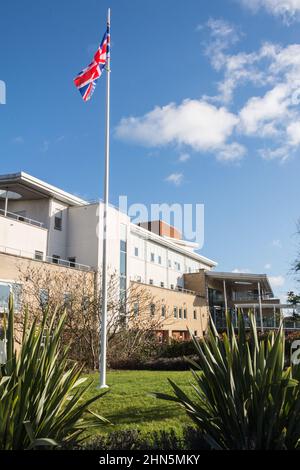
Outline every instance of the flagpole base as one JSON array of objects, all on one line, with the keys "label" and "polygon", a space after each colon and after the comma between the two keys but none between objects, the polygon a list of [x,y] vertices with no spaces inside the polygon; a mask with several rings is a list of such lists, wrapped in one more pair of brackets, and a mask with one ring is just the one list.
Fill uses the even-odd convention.
[{"label": "flagpole base", "polygon": [[103,385],[99,385],[98,384],[97,389],[105,390],[103,389],[107,389],[110,387],[108,385],[104,384]]}]

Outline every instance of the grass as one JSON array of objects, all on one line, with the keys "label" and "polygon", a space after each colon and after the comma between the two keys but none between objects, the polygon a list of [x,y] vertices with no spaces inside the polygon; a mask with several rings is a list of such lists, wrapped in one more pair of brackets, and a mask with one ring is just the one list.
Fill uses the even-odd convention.
[{"label": "grass", "polygon": [[[167,379],[171,379],[187,392],[191,389],[190,382],[192,378],[189,371],[109,371],[107,377],[107,382],[110,388],[104,397],[100,399],[91,406],[91,409],[109,420],[113,424],[99,428],[99,432],[104,433],[120,430],[133,429],[140,430],[142,434],[155,431],[174,429],[176,433],[181,434],[183,426],[192,424],[185,412],[179,405],[157,399],[150,395],[151,392],[156,392],[169,393],[172,391]],[[90,377],[94,380],[94,385],[88,393],[90,397],[99,392],[97,388],[99,378],[98,374],[91,374]]]}]

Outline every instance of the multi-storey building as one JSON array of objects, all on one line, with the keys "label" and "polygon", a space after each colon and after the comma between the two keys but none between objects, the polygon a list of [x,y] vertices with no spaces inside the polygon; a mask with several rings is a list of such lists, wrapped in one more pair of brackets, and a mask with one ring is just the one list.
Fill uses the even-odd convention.
[{"label": "multi-storey building", "polygon": [[[146,287],[158,301],[160,311],[154,314],[164,316],[169,320],[161,323],[161,336],[184,339],[189,336],[188,329],[201,337],[207,328],[210,306],[216,312],[221,305],[216,303],[213,295],[223,295],[222,308],[234,308],[242,299],[245,303],[256,298],[258,308],[262,309],[264,296],[273,297],[273,292],[265,275],[246,275],[247,279],[240,275],[212,272],[217,263],[196,252],[194,244],[181,239],[180,232],[159,220],[134,225],[128,216],[111,206],[108,215],[108,250],[109,270],[119,277],[120,297],[125,296],[130,285],[137,283]],[[0,176],[0,309],[5,307],[9,291],[19,291],[23,288],[18,279],[17,263],[46,263],[54,269],[64,269],[71,276],[74,271],[90,272],[90,276],[97,276],[102,266],[102,242],[103,202],[91,203],[22,172]],[[245,286],[249,287],[246,296]]]}]

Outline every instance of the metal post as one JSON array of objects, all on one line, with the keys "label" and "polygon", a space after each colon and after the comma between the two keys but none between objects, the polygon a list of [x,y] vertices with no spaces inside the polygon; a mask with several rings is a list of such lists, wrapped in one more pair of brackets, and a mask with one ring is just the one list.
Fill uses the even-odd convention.
[{"label": "metal post", "polygon": [[258,290],[259,306],[260,321],[261,325],[261,333],[264,333],[263,319],[262,310],[262,304],[261,293],[261,289],[260,282],[258,282]]},{"label": "metal post", "polygon": [[226,284],[225,278],[223,281],[224,300],[225,310],[225,314],[226,314],[228,309],[227,300]]},{"label": "metal post", "polygon": [[[100,351],[100,388],[107,388],[106,379],[106,364],[107,342],[107,224],[108,214],[109,192],[109,168],[110,146],[110,44],[108,44],[107,59],[107,66],[106,68],[107,72],[106,95],[106,126],[105,161],[104,195],[103,229],[102,280],[102,303],[101,328]],[[110,9],[108,9],[107,26],[110,30]]]},{"label": "metal post", "polygon": [[8,206],[8,190],[6,191],[5,202],[5,207],[4,214],[5,218],[7,216]]}]

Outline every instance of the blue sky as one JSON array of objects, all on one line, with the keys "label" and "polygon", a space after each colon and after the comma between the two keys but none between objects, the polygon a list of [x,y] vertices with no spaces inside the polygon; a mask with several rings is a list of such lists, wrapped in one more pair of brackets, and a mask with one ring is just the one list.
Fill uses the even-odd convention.
[{"label": "blue sky", "polygon": [[299,217],[300,131],[300,2],[289,0],[252,0],[250,10],[244,0],[177,1],[173,0],[90,0],[83,13],[82,2],[75,0],[30,1],[12,0],[1,5],[0,26],[0,77],[7,85],[7,104],[0,106],[0,173],[24,171],[90,200],[102,196],[105,101],[105,77],[100,78],[92,101],[84,104],[72,82],[75,74],[88,64],[104,32],[107,6],[112,8],[111,149],[111,201],[117,205],[119,195],[126,194],[130,203],[203,203],[205,207],[205,243],[201,253],[218,261],[220,270],[245,270],[268,273],[279,296],[296,286],[289,270],[297,251],[296,223]]}]

